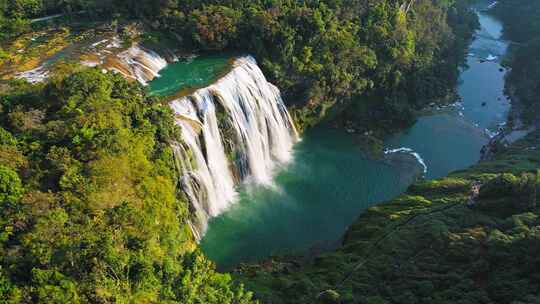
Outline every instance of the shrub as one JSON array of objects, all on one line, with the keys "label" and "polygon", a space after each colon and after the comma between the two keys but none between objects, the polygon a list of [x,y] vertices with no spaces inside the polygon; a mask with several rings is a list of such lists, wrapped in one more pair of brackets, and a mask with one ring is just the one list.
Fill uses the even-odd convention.
[{"label": "shrub", "polygon": [[17,173],[13,170],[5,166],[0,165],[0,204],[18,202],[22,196],[23,192],[23,189],[21,181]]}]

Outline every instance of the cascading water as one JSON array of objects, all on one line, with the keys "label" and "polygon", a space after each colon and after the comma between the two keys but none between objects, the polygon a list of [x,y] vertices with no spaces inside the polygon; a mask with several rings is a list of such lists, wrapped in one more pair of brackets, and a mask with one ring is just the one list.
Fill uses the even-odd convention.
[{"label": "cascading water", "polygon": [[299,139],[291,119],[281,98],[279,90],[268,82],[252,57],[242,57],[235,61],[232,71],[211,86],[199,90],[190,96],[171,101],[171,106],[176,114],[176,123],[181,127],[182,141],[173,146],[182,177],[182,187],[192,205],[196,215],[196,222],[192,224],[195,236],[200,238],[206,229],[208,219],[222,213],[236,198],[235,186],[238,182],[271,183],[272,174],[276,167],[289,161],[293,144]]},{"label": "cascading water", "polygon": [[107,65],[110,69],[120,73],[126,77],[134,79],[144,85],[145,85],[154,78],[159,76],[159,71],[167,66],[167,61],[154,51],[143,48],[137,45],[134,45],[125,51],[118,54],[114,60],[109,60]]},{"label": "cascading water", "polygon": [[[163,69],[168,65],[167,60],[173,62],[178,60],[177,56],[171,51],[167,49],[162,50],[166,59],[155,52],[135,44],[127,49],[120,51],[121,47],[121,40],[116,37],[109,39],[104,39],[87,46],[83,49],[88,53],[84,53],[91,59],[80,60],[80,64],[91,67],[101,66],[106,70],[111,70],[121,74],[126,78],[135,80],[146,86],[148,82],[159,76],[159,71]],[[69,52],[63,49],[64,54],[56,54],[34,69],[15,74],[15,78],[24,79],[31,83],[36,83],[45,81],[49,76],[51,69],[59,58],[68,58],[74,51]],[[74,45],[72,49],[77,49]],[[83,46],[78,46],[79,50]]]}]

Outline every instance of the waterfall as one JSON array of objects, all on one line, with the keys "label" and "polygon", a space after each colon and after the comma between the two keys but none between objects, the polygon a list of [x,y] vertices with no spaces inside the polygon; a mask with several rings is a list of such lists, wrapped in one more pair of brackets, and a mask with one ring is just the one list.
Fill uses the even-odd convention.
[{"label": "waterfall", "polygon": [[176,143],[173,147],[181,175],[182,188],[193,208],[196,218],[195,223],[190,223],[196,237],[200,238],[206,229],[208,219],[217,216],[229,207],[237,197],[235,185],[244,182],[270,184],[272,179],[272,174],[278,166],[290,161],[293,144],[298,140],[298,136],[278,89],[268,82],[252,57],[243,57],[236,60],[231,71],[211,86],[198,90],[192,95],[173,100],[170,105],[176,115],[176,122],[181,128],[182,142]]},{"label": "waterfall", "polygon": [[144,48],[138,45],[134,45],[128,49],[116,55],[115,60],[109,60],[107,66],[108,68],[124,75],[125,77],[134,79],[144,85],[156,77],[159,77],[159,71],[167,66],[167,61],[154,51]]},{"label": "waterfall", "polygon": [[[155,52],[151,50],[144,48],[136,44],[121,52],[116,50],[120,48],[122,42],[119,38],[115,37],[111,39],[103,39],[92,44],[88,47],[93,51],[89,54],[91,59],[80,60],[80,64],[91,67],[103,66],[104,71],[109,70],[122,74],[126,78],[135,80],[143,85],[147,85],[149,81],[159,76],[159,71],[167,66],[167,60]],[[31,70],[21,72],[16,74],[14,78],[21,79],[25,79],[31,83],[43,82],[49,77],[50,69],[54,64],[53,56],[47,60],[40,66]],[[164,49],[165,56],[171,61],[178,61],[178,57],[170,50]],[[105,46],[99,50],[97,50],[107,42],[111,42]],[[62,57],[59,55],[55,54],[55,56]]]},{"label": "waterfall", "polygon": [[33,84],[45,81],[48,77],[50,72],[46,69],[46,65],[42,65],[34,69],[23,72],[17,73],[15,76],[16,79],[26,79],[28,82]]}]

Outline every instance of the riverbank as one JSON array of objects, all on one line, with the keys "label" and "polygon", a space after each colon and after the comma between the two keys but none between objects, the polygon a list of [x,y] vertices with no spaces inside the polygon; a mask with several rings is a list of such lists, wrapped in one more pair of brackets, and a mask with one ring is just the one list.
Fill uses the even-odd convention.
[{"label": "riverbank", "polygon": [[[265,303],[417,303],[534,303],[540,299],[536,267],[536,257],[540,251],[540,235],[538,227],[540,213],[536,192],[540,184],[537,171],[540,166],[540,133],[533,125],[521,123],[526,106],[512,95],[512,108],[505,130],[490,141],[499,143],[484,160],[468,169],[457,171],[443,178],[415,183],[400,197],[368,209],[347,230],[341,247],[333,251],[301,260],[293,258],[275,258],[256,265],[242,265],[236,272],[238,279],[245,283]],[[479,121],[482,126],[487,121]]]},{"label": "riverbank", "polygon": [[[540,133],[535,132],[497,154],[495,159],[452,174],[443,179],[418,183],[410,187],[407,193],[396,199],[369,209],[347,231],[341,249],[318,256],[306,263],[299,263],[292,259],[273,259],[259,265],[243,265],[235,275],[265,303],[335,303],[359,302],[364,303],[452,303],[467,301],[474,303],[509,303],[517,299],[531,304],[538,296],[538,283],[534,278],[535,252],[540,252],[540,235],[535,228],[540,213],[534,192],[540,181],[533,173],[540,165]],[[480,185],[479,196],[473,196],[473,185]]]},{"label": "riverbank", "polygon": [[538,118],[536,122],[525,124],[523,120],[526,111],[525,106],[514,92],[514,90],[507,82],[505,91],[508,95],[511,102],[511,109],[509,113],[507,121],[490,140],[486,145],[482,147],[481,154],[481,161],[490,161],[497,155],[498,151],[503,150],[532,132],[540,128],[540,118]]},{"label": "riverbank", "polygon": [[510,1],[503,1],[494,7],[492,14],[502,19],[508,29],[504,32],[506,38],[515,42],[511,45],[509,58],[505,62],[510,71],[506,83],[506,92],[512,101],[512,109],[508,123],[503,129],[484,149],[483,159],[490,159],[493,155],[493,151],[506,146],[529,133],[540,128],[540,119],[538,103],[538,95],[535,91],[538,86],[538,71],[540,67],[537,55],[540,50],[540,45],[535,43],[536,37],[535,33],[539,31],[540,27],[534,25],[526,26],[514,17],[520,15],[527,20],[533,18],[536,12],[540,11],[540,5],[530,2],[526,7],[515,5]]},{"label": "riverbank", "polygon": [[506,92],[512,101],[512,109],[508,123],[500,133],[485,147],[483,159],[490,159],[493,155],[493,151],[509,145],[514,141],[524,136],[528,133],[540,128],[539,90],[540,86],[540,59],[538,55],[540,51],[540,45],[537,40],[540,26],[529,21],[535,19],[540,9],[540,4],[533,2],[518,4],[511,0],[505,0],[496,3],[490,13],[501,19],[505,26],[504,38],[512,41],[509,58],[505,59],[505,64],[509,70],[506,83]]},{"label": "riverbank", "polygon": [[[505,120],[508,104],[502,101],[504,82],[504,73],[500,72],[498,62],[482,62],[488,55],[492,43],[499,44],[500,24],[482,15],[482,33],[475,42],[474,50],[479,55],[466,57],[470,68],[463,70],[462,81],[457,89],[461,102],[445,106],[432,103],[427,111],[422,111],[414,125],[383,140],[364,142],[365,138],[372,139],[377,136],[369,132],[360,134],[326,124],[307,131],[299,144],[294,147],[292,161],[288,166],[280,167],[270,185],[239,187],[239,201],[220,216],[210,221],[208,233],[201,243],[202,250],[223,269],[229,269],[241,262],[262,260],[274,255],[299,255],[313,248],[327,248],[341,238],[345,230],[363,211],[379,202],[389,200],[404,192],[409,185],[419,178],[433,179],[442,177],[453,171],[466,168],[479,160],[481,147],[488,142],[489,136],[487,131]],[[373,149],[371,153],[366,153],[365,145]],[[494,54],[500,55],[500,51],[492,50]],[[481,106],[488,99],[489,105]]]}]

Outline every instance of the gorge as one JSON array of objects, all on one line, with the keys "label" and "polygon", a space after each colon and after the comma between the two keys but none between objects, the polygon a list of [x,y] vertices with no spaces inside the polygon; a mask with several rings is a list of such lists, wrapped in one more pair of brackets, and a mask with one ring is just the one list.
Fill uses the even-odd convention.
[{"label": "gorge", "polygon": [[[479,11],[480,27],[471,46],[459,87],[460,101],[447,107],[434,106],[421,116],[413,127],[386,139],[385,146],[389,151],[402,156],[373,159],[364,153],[353,135],[321,128],[308,131],[294,148],[295,133],[276,88],[267,83],[254,61],[248,57],[237,59],[232,71],[213,85],[195,92],[192,96],[173,101],[171,105],[179,117],[178,122],[182,127],[184,138],[193,152],[187,152],[180,146],[176,147],[183,170],[186,193],[196,208],[197,220],[194,229],[206,254],[224,268],[276,254],[304,252],[310,248],[331,248],[347,228],[362,211],[376,203],[390,199],[400,194],[417,178],[424,174],[427,179],[440,178],[453,171],[468,167],[479,160],[481,149],[505,122],[510,105],[504,94],[504,72],[500,71],[499,61],[482,62],[489,56],[504,57],[507,44],[501,39],[502,27],[497,20]],[[199,104],[212,118],[212,128],[202,127],[204,134],[199,140],[196,135],[202,124],[193,104]],[[216,100],[231,119],[232,127],[214,117]],[[249,104],[254,102],[272,109],[261,116],[245,118],[254,112]],[[183,84],[184,73],[173,73],[154,81],[159,82],[172,82],[176,77]],[[263,143],[250,143],[251,134],[262,134]],[[152,89],[155,93],[168,86],[150,83]],[[261,128],[252,124],[246,129],[249,121],[272,128]],[[238,69],[242,64],[247,66],[240,75]],[[207,234],[203,237],[208,220],[210,224]],[[205,145],[213,149],[200,149],[201,142]],[[255,182],[237,183],[247,178]],[[232,133],[233,141],[224,139]],[[209,74],[219,74],[219,70],[212,70]],[[250,71],[256,73],[256,77],[248,75]],[[410,158],[411,152],[419,160]],[[255,163],[261,168],[251,168]]]},{"label": "gorge", "polygon": [[[509,104],[504,94],[504,72],[499,71],[499,62],[505,53],[508,44],[501,39],[501,25],[491,17],[479,11],[480,27],[471,46],[459,88],[460,101],[445,107],[434,106],[425,111],[411,128],[389,137],[384,143],[386,154],[376,160],[364,153],[352,135],[319,127],[308,131],[297,145],[298,135],[278,89],[268,82],[252,56],[234,58],[215,56],[180,59],[168,50],[155,51],[138,45],[123,50],[117,37],[93,42],[91,50],[105,46],[105,51],[94,51],[100,60],[82,62],[90,66],[100,65],[109,70],[149,86],[151,94],[168,98],[187,88],[187,96],[173,99],[169,102],[176,116],[176,123],[181,129],[182,140],[173,144],[177,166],[182,176],[180,189],[186,196],[192,207],[191,229],[207,255],[221,266],[227,268],[242,262],[256,260],[274,254],[297,253],[310,249],[333,247],[345,230],[361,212],[373,204],[390,199],[400,194],[417,178],[438,178],[476,163],[481,149],[505,122]],[[40,68],[43,74],[27,73],[20,76],[43,81],[47,75],[46,69]]]},{"label": "gorge", "polygon": [[540,299],[538,278],[540,243],[540,207],[537,196],[540,185],[539,81],[538,43],[540,2],[465,0],[355,0],[287,1],[142,0],[80,1],[10,0],[0,6],[0,303],[57,303],[286,304],[379,304],[468,303],[534,304]]}]

